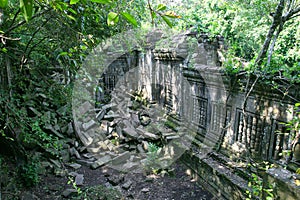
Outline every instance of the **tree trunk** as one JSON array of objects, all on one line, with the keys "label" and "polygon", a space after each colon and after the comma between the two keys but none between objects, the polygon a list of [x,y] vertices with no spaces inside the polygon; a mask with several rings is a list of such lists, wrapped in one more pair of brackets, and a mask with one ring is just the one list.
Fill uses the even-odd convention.
[{"label": "tree trunk", "polygon": [[[276,8],[276,10],[273,16],[273,21],[271,25],[265,40],[262,48],[255,62],[257,66],[260,66],[262,64],[263,60],[266,56],[272,39],[276,30],[281,23],[284,23],[283,20],[282,14],[284,9],[285,0],[280,0]],[[282,25],[283,27],[283,24]]]}]

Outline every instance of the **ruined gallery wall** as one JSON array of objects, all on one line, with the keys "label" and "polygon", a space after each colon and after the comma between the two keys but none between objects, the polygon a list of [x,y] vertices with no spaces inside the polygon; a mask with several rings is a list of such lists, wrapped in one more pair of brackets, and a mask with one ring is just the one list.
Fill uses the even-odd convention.
[{"label": "ruined gallery wall", "polygon": [[117,84],[120,75],[117,71],[127,65],[127,69],[123,69],[124,75],[122,84],[133,90],[143,90],[150,100],[157,102],[162,105],[165,113],[174,117],[178,120],[180,125],[188,124],[188,126],[192,125],[196,132],[194,144],[194,149],[209,147],[220,148],[224,154],[234,158],[238,158],[248,153],[255,157],[267,160],[284,161],[282,154],[290,146],[291,134],[284,135],[278,133],[287,131],[281,122],[286,122],[292,118],[291,110],[294,102],[290,99],[263,85],[258,84],[248,98],[245,117],[242,113],[245,82],[234,82],[231,78],[224,75],[220,67],[218,52],[222,46],[223,42],[221,38],[210,43],[205,35],[196,38],[192,35],[182,34],[170,38],[160,39],[161,33],[156,33],[153,35],[149,35],[146,39],[149,45],[142,51],[137,51],[129,56],[125,55],[114,62],[106,73],[105,78],[110,81],[114,77],[114,84],[110,83],[112,88]]}]

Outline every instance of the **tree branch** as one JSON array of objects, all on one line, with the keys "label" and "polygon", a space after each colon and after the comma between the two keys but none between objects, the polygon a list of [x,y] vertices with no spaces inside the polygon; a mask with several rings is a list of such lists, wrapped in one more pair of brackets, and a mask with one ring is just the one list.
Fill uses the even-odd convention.
[{"label": "tree branch", "polygon": [[14,16],[14,17],[10,26],[11,28],[12,26],[15,22],[16,19],[18,15],[21,11],[20,8],[19,8],[15,15]]},{"label": "tree branch", "polygon": [[290,20],[292,18],[294,17],[292,16],[300,12],[300,5],[297,5],[296,8],[287,13],[284,17],[284,21]]},{"label": "tree branch", "polygon": [[255,61],[255,64],[259,66],[260,65],[261,65],[264,58],[265,58],[270,45],[270,43],[278,26],[281,24],[282,20],[282,15],[284,8],[284,4],[285,0],[280,0],[280,1],[277,6],[276,9],[275,13],[273,17],[273,21],[271,25],[265,40],[262,48],[258,56]]},{"label": "tree branch", "polygon": [[152,23],[151,21],[152,25],[154,25],[154,21],[153,10],[150,3],[150,0],[148,0],[148,6],[150,11],[151,19]]},{"label": "tree branch", "polygon": [[45,37],[31,47],[27,55],[27,57],[29,57],[34,48],[38,46],[40,44],[46,39],[48,38],[46,37]]},{"label": "tree branch", "polygon": [[[10,32],[26,23],[26,21],[24,20],[15,25],[10,27],[4,34],[4,35],[8,35]],[[45,10],[36,14],[33,16],[32,16],[31,20],[40,16],[50,11],[52,9],[48,9],[46,10]]]},{"label": "tree branch", "polygon": [[[23,55],[21,59],[21,69],[23,65],[26,61],[26,59],[25,55],[29,47],[29,46],[32,42],[35,36],[46,23],[49,22],[50,18],[51,19],[51,16],[43,22],[36,30],[32,35],[25,48]],[[27,56],[28,58],[29,53]],[[30,50],[29,52],[31,52]]]},{"label": "tree branch", "polygon": [[277,39],[279,35],[283,29],[283,22],[281,22],[279,27],[277,31],[275,37],[274,35],[273,40],[269,51],[267,65],[270,65],[271,60],[273,52],[276,42]]}]

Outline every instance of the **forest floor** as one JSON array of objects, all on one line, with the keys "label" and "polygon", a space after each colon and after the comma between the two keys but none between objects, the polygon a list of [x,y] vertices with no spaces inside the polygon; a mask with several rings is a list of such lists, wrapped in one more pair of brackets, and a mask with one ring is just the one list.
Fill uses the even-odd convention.
[{"label": "forest floor", "polygon": [[73,185],[71,179],[66,176],[61,177],[49,174],[44,175],[38,185],[28,190],[23,192],[19,195],[19,199],[28,200],[41,199],[45,200],[66,199],[110,200],[119,199],[131,199],[144,200],[148,199],[155,200],[209,200],[213,199],[213,196],[187,174],[187,168],[179,161],[171,166],[172,171],[165,174],[161,173],[147,175],[143,173],[121,173],[113,169],[104,166],[95,170],[85,166],[82,166],[78,169],[68,169],[69,173],[82,174],[84,178],[82,186]]}]

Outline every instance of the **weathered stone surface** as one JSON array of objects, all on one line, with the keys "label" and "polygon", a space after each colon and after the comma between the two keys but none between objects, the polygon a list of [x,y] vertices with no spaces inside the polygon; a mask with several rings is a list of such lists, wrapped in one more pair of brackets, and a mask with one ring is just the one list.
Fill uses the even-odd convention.
[{"label": "weathered stone surface", "polygon": [[63,162],[69,162],[70,160],[70,153],[69,149],[64,149],[60,151],[61,159],[62,157]]},{"label": "weathered stone surface", "polygon": [[86,146],[90,145],[93,141],[93,138],[88,135],[85,131],[81,131],[80,128],[80,124],[75,124],[76,128],[77,126],[76,131],[76,133],[80,139],[82,143]]},{"label": "weathered stone surface", "polygon": [[67,172],[68,171],[63,169],[57,168],[54,169],[54,174],[57,176],[64,177],[62,176],[66,176]]},{"label": "weathered stone surface", "polygon": [[181,138],[180,137],[179,135],[174,135],[170,136],[167,136],[166,139],[167,141],[177,139]]},{"label": "weathered stone surface", "polygon": [[89,122],[85,123],[82,124],[82,127],[84,131],[86,131],[91,128],[97,124],[94,120],[90,120]]},{"label": "weathered stone surface", "polygon": [[92,163],[93,165],[95,161],[95,159],[78,159],[76,162],[83,165],[90,167],[91,167]]},{"label": "weathered stone surface", "polygon": [[131,113],[131,121],[132,125],[136,128],[137,127],[141,124],[137,114],[133,113]]},{"label": "weathered stone surface", "polygon": [[121,116],[118,114],[106,114],[108,115],[104,115],[104,119],[106,119],[117,118]]},{"label": "weathered stone surface", "polygon": [[107,144],[103,141],[100,141],[96,144],[99,145],[100,148],[104,150],[107,150],[108,148]]},{"label": "weathered stone surface", "polygon": [[74,133],[74,130],[72,122],[71,122],[67,125],[67,129],[66,133],[70,136]]},{"label": "weathered stone surface", "polygon": [[129,160],[130,156],[130,152],[126,151],[124,152],[111,160],[112,161],[112,165],[118,165],[124,163],[128,162],[126,161]]},{"label": "weathered stone surface", "polygon": [[79,147],[79,145],[78,141],[74,141],[74,147],[77,148]]},{"label": "weathered stone surface", "polygon": [[29,108],[34,114],[38,116],[42,116],[42,113],[41,113],[34,108],[33,107],[29,107]]},{"label": "weathered stone surface", "polygon": [[86,153],[81,155],[83,156],[83,157],[88,159],[93,158],[94,154],[90,153]]},{"label": "weathered stone surface", "polygon": [[125,163],[120,170],[123,171],[128,172],[126,171],[130,171],[139,166],[140,163],[138,162],[132,162],[128,161],[130,162]]},{"label": "weathered stone surface", "polygon": [[120,174],[121,175],[113,175],[108,177],[107,179],[110,184],[114,186],[121,184],[124,180],[124,175]]},{"label": "weathered stone surface", "polygon": [[111,151],[115,149],[115,147],[111,142],[107,144],[107,149],[108,147],[109,151]]},{"label": "weathered stone surface", "polygon": [[136,131],[132,128],[131,127],[127,127],[123,129],[124,134],[130,137],[131,138],[137,139],[139,136]]},{"label": "weathered stone surface", "polygon": [[121,140],[124,140],[125,138],[123,134],[122,130],[119,126],[115,126],[117,127],[115,128],[118,135]]},{"label": "weathered stone surface", "polygon": [[62,166],[60,162],[61,161],[56,160],[49,158],[51,159],[49,159],[52,164],[54,164],[54,167],[59,168],[63,167]]},{"label": "weathered stone surface", "polygon": [[87,148],[84,146],[82,146],[78,148],[78,150],[80,153],[84,153],[82,152],[86,151]]},{"label": "weathered stone surface", "polygon": [[107,110],[103,109],[101,110],[97,113],[96,117],[99,121],[103,119],[106,112],[106,111]]},{"label": "weathered stone surface", "polygon": [[31,192],[25,192],[21,194],[20,197],[21,200],[38,200],[41,199],[36,196],[36,195],[29,193]]},{"label": "weathered stone surface", "polygon": [[87,113],[89,110],[93,109],[93,107],[91,103],[87,101],[83,103],[78,109],[78,113],[83,114]]},{"label": "weathered stone surface", "polygon": [[144,188],[141,190],[142,191],[140,192],[147,193],[151,190],[148,188]]},{"label": "weathered stone surface", "polygon": [[149,143],[146,141],[142,141],[142,145],[144,150],[147,151],[148,151]]},{"label": "weathered stone surface", "polygon": [[78,169],[81,168],[81,165],[77,163],[73,163],[68,165],[74,169]]},{"label": "weathered stone surface", "polygon": [[125,119],[121,122],[124,124],[123,127],[121,125],[122,128],[127,127],[133,128],[133,127],[131,123],[128,119]]},{"label": "weathered stone surface", "polygon": [[75,177],[79,174],[77,172],[71,171],[73,172],[69,172],[68,175],[74,177]]},{"label": "weathered stone surface", "polygon": [[70,197],[72,194],[76,194],[77,192],[77,190],[72,188],[73,189],[67,189],[62,192],[62,196],[66,198]]},{"label": "weathered stone surface", "polygon": [[155,140],[159,139],[159,136],[156,135],[146,131],[143,129],[139,127],[139,128],[136,129],[140,135],[141,135],[145,138],[151,140]]},{"label": "weathered stone surface", "polygon": [[100,158],[91,165],[91,168],[94,169],[95,169],[104,165],[111,161],[111,156],[107,155],[103,156],[102,158]]},{"label": "weathered stone surface", "polygon": [[78,151],[73,147],[70,149],[70,155],[73,156],[74,156],[78,159],[82,158],[81,157]]},{"label": "weathered stone surface", "polygon": [[99,146],[97,147],[87,147],[87,151],[90,153],[96,153],[100,152],[100,148],[102,147]]},{"label": "weathered stone surface", "polygon": [[118,105],[115,103],[109,103],[111,104],[107,104],[102,107],[102,109],[106,109],[115,107]]},{"label": "weathered stone surface", "polygon": [[128,190],[131,186],[133,183],[131,180],[129,180],[125,182],[122,186],[123,189]]},{"label": "weathered stone surface", "polygon": [[137,149],[139,153],[145,153],[145,151],[142,145],[143,144],[139,144],[138,146],[137,144]]},{"label": "weathered stone surface", "polygon": [[52,125],[49,124],[45,126],[45,130],[46,129],[50,131],[60,138],[64,138],[64,136],[56,130],[55,129]]},{"label": "weathered stone surface", "polygon": [[84,175],[82,174],[77,174],[75,177],[75,182],[77,186],[82,186],[84,182]]}]

